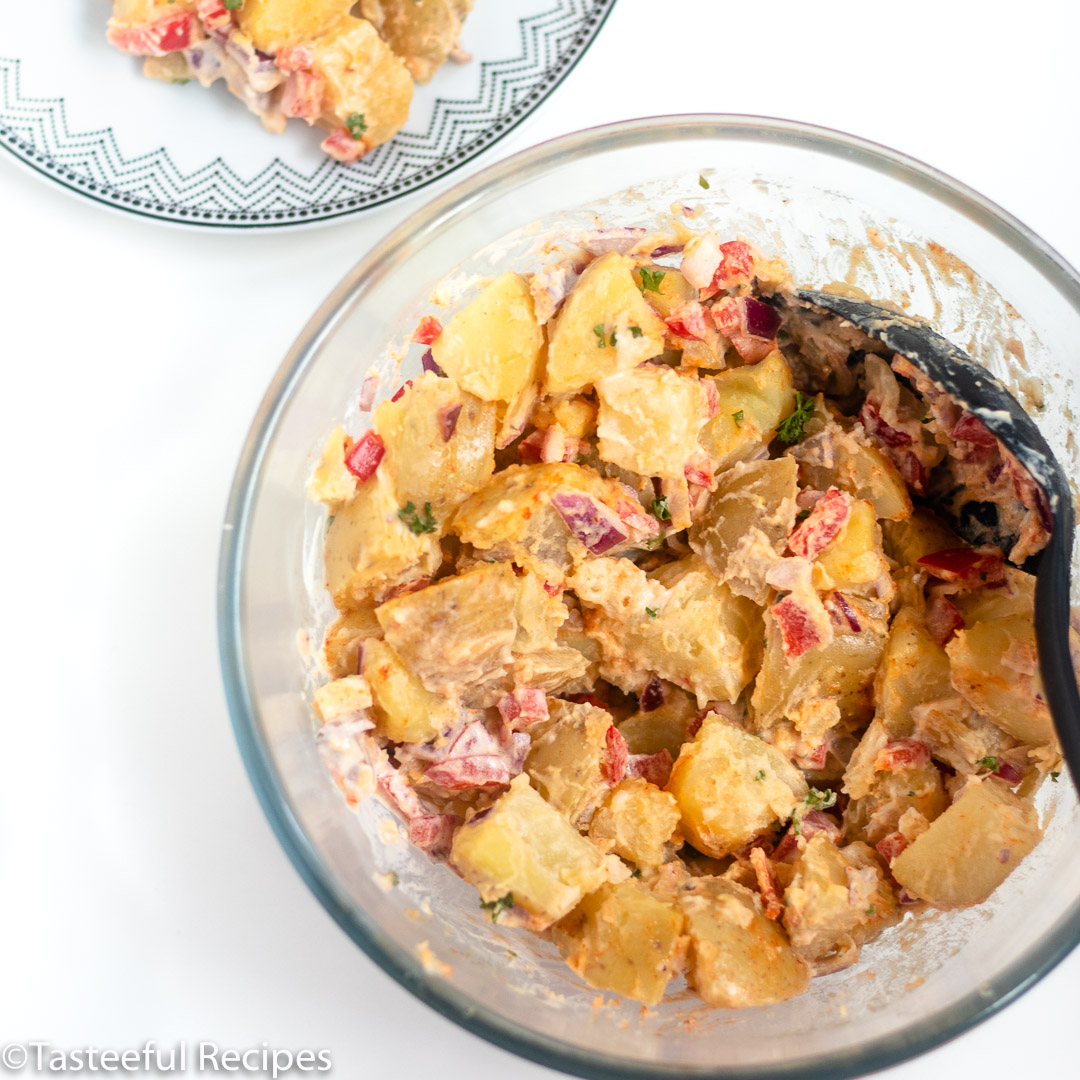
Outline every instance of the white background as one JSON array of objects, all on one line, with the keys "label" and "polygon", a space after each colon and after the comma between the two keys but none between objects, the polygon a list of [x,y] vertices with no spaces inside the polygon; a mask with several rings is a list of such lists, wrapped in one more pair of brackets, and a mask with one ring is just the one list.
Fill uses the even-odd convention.
[{"label": "white background", "polygon": [[[108,212],[54,188],[0,155],[0,304],[4,382],[0,398],[0,479],[6,506],[2,528],[4,713],[0,736],[0,1041],[46,1039],[59,1046],[213,1039],[223,1044],[329,1048],[339,1076],[427,1080],[475,1075],[520,1080],[554,1074],[490,1047],[415,1002],[353,946],[302,885],[265,823],[238,758],[221,691],[215,640],[215,576],[221,518],[235,460],[264,387],[308,315],[356,259],[425,195],[325,228],[291,234],[226,236],[184,232]],[[486,162],[572,129],[639,115],[686,111],[748,112],[805,120],[849,131],[908,152],[965,181],[1016,214],[1073,263],[1080,264],[1080,123],[1074,51],[1080,36],[1080,8],[1071,0],[1023,5],[932,0],[746,4],[685,0],[620,0],[593,48],[547,104],[486,157]],[[965,1076],[1075,1075],[1074,1033],[1080,1001],[1080,954],[1075,954],[1002,1015],[934,1053],[882,1075],[894,1080]]]}]

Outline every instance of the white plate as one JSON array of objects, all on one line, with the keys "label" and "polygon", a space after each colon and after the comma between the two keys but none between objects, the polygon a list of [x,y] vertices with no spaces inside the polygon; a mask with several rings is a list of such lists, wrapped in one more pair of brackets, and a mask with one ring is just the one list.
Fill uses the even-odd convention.
[{"label": "white plate", "polygon": [[42,175],[86,197],[129,212],[188,226],[234,229],[293,227],[356,213],[411,192],[443,176],[481,153],[533,111],[567,74],[595,37],[615,0],[478,0],[465,25],[462,44],[474,57],[469,65],[446,64],[427,86],[417,86],[408,123],[395,138],[352,165],[332,161],[319,151],[319,133],[294,122],[283,136],[269,134],[223,86],[169,85],[142,77],[140,60],[116,52],[105,40],[108,0],[48,0],[47,27],[43,26],[41,0],[19,3],[7,0],[0,11],[0,145]]}]

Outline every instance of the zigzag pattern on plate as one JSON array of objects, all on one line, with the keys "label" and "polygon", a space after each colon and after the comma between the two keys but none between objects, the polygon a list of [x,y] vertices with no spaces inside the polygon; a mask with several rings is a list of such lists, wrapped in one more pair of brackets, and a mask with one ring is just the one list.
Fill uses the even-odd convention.
[{"label": "zigzag pattern on plate", "polygon": [[166,148],[128,158],[119,150],[112,128],[75,132],[69,129],[63,98],[46,99],[22,97],[19,59],[0,57],[0,144],[38,171],[83,194],[116,207],[169,221],[233,228],[287,225],[333,217],[384,203],[432,182],[479,154],[528,115],[566,75],[591,42],[615,0],[560,0],[549,10],[520,20],[521,54],[508,60],[480,61],[481,85],[475,99],[438,99],[426,131],[405,130],[359,162],[347,166],[325,158],[307,176],[276,157],[254,176],[243,177],[219,157],[187,174],[177,169]]}]

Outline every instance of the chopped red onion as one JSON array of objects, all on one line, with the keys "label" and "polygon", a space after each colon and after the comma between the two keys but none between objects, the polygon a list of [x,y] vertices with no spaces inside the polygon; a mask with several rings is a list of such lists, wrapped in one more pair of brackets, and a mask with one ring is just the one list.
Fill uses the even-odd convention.
[{"label": "chopped red onion", "polygon": [[616,227],[608,229],[576,232],[567,235],[566,240],[596,256],[612,251],[626,254],[644,237],[646,230],[642,227]]},{"label": "chopped red onion", "polygon": [[750,336],[766,340],[772,340],[781,326],[781,317],[775,308],[751,297],[747,297],[745,304],[745,323],[746,331]]},{"label": "chopped red onion", "polygon": [[675,254],[683,251],[685,245],[679,244],[670,244],[666,245],[662,245],[656,248],[651,252],[649,257],[653,259],[658,259],[668,255]]},{"label": "chopped red onion", "polygon": [[639,698],[639,707],[642,712],[651,712],[661,707],[665,702],[665,696],[663,684],[656,675],[651,675]]},{"label": "chopped red onion", "polygon": [[562,518],[573,536],[593,554],[603,554],[627,539],[628,534],[613,513],[589,495],[567,492],[558,492],[552,498],[552,503]]},{"label": "chopped red onion", "polygon": [[839,608],[851,629],[855,633],[860,633],[862,628],[857,616],[854,610],[841,592],[835,592],[834,598]]},{"label": "chopped red onion", "polygon": [[379,373],[375,371],[371,371],[366,377],[361,387],[358,403],[358,409],[362,412],[367,412],[371,410],[373,404],[380,378]]},{"label": "chopped red onion", "polygon": [[444,377],[445,373],[441,367],[434,361],[433,354],[431,349],[427,349],[424,353],[421,361],[423,370],[433,373],[440,377]]},{"label": "chopped red onion", "polygon": [[442,437],[444,442],[449,442],[454,434],[462,408],[462,404],[458,403],[444,408],[440,411],[439,418]]}]

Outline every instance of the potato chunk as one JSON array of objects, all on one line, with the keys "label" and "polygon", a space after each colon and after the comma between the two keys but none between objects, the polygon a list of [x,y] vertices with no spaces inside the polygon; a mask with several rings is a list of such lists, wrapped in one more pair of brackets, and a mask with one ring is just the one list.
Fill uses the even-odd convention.
[{"label": "potato chunk", "polygon": [[902,566],[913,566],[924,556],[934,552],[962,547],[965,543],[944,521],[927,508],[919,506],[908,519],[896,521],[886,520],[882,524],[885,553]]},{"label": "potato chunk", "polygon": [[643,298],[632,276],[633,261],[617,252],[609,252],[595,260],[586,270],[568,296],[560,312],[551,325],[545,391],[550,394],[578,391],[617,371],[630,369],[663,351],[666,326]]},{"label": "potato chunk", "polygon": [[736,594],[749,597],[759,604],[764,604],[771,590],[764,577],[785,547],[787,538],[795,523],[798,468],[790,456],[738,464],[720,475],[704,511],[692,525],[689,535],[690,544],[721,582],[726,583]]},{"label": "potato chunk", "polygon": [[529,785],[528,778],[520,774],[487,813],[466,823],[455,833],[450,860],[466,880],[476,887],[485,903],[499,900],[506,896],[532,916],[538,929],[544,928],[570,912],[585,894],[593,891],[609,879],[605,856],[576,830]]},{"label": "potato chunk", "polygon": [[322,121],[332,127],[344,126],[350,118],[358,115],[366,126],[360,139],[368,150],[388,141],[403,127],[407,119],[413,92],[412,81],[403,63],[379,37],[373,26],[368,21],[347,16],[328,33],[314,42],[312,71],[326,79],[322,104]]},{"label": "potato chunk", "polygon": [[671,845],[681,846],[681,838],[676,835],[681,815],[676,798],[640,777],[621,781],[610,791],[592,818],[588,834],[601,848],[608,848],[624,859],[640,867],[659,866]]},{"label": "potato chunk", "polygon": [[381,636],[382,631],[374,614],[374,602],[369,602],[355,609],[341,613],[326,631],[323,646],[323,656],[326,668],[332,677],[336,678],[359,672],[358,660],[361,647],[367,639]]},{"label": "potato chunk", "polygon": [[450,698],[457,697],[463,687],[501,673],[510,662],[517,629],[515,614],[517,587],[514,572],[507,564],[491,564],[438,582],[419,591],[394,598],[378,607],[376,613],[387,642],[429,692]]},{"label": "potato chunk", "polygon": [[856,842],[840,848],[822,832],[809,839],[795,862],[791,881],[784,893],[785,910],[783,920],[793,947],[821,973],[849,966],[857,960],[859,944],[899,919],[897,899],[877,857],[867,845]]},{"label": "potato chunk", "polygon": [[435,738],[450,727],[459,711],[446,699],[430,693],[403,664],[390,645],[378,639],[371,639],[365,643],[363,657],[363,673],[371,687],[375,708],[376,729],[378,733],[396,742],[425,743]]},{"label": "potato chunk", "polygon": [[861,429],[834,415],[823,403],[823,398],[819,395],[814,414],[805,426],[806,438],[790,451],[799,461],[805,484],[824,492],[834,486],[872,504],[877,517],[897,521],[908,518],[912,512],[912,502],[905,483],[890,458],[873,444]]},{"label": "potato chunk", "polygon": [[895,590],[882,549],[881,530],[877,524],[873,504],[857,499],[852,502],[850,515],[838,534],[817,556],[816,565],[826,576],[825,588],[875,597],[889,602]]},{"label": "potato chunk", "polygon": [[350,11],[352,0],[246,0],[237,13],[238,25],[242,32],[249,37],[256,48],[266,53],[275,54],[284,46],[311,42],[333,29]]},{"label": "potato chunk", "polygon": [[539,793],[577,828],[587,825],[595,810],[610,788],[607,774],[608,750],[608,732],[613,728],[611,716],[604,710],[586,704],[554,703],[550,706],[554,721],[533,737],[532,748],[523,766]]},{"label": "potato chunk", "polygon": [[424,372],[398,400],[381,402],[373,417],[373,429],[383,438],[386,457],[380,468],[387,469],[401,503],[411,502],[420,509],[429,503],[441,529],[454,510],[488,480],[494,470],[495,407],[461,391],[453,380]]},{"label": "potato chunk", "polygon": [[361,0],[361,13],[370,20],[395,53],[401,57],[413,78],[420,84],[427,83],[457,45],[464,19],[472,7],[473,0]]},{"label": "potato chunk", "polygon": [[865,722],[872,712],[872,686],[886,637],[885,609],[880,603],[851,596],[848,602],[860,627],[860,631],[838,630],[829,643],[810,649],[791,663],[785,658],[780,633],[773,618],[767,616],[765,656],[751,697],[751,713],[758,730],[766,730],[794,712],[803,702],[824,698],[835,699],[842,720]]},{"label": "potato chunk", "polygon": [[532,297],[525,279],[515,273],[506,273],[489,284],[462,310],[456,313],[431,347],[435,361],[466,390],[484,400],[509,403],[539,378],[544,344],[543,332],[536,319]]},{"label": "potato chunk", "polygon": [[1042,833],[1035,809],[998,781],[970,779],[955,802],[891,863],[892,876],[909,892],[938,908],[949,909],[965,907],[985,901],[1041,839]]},{"label": "potato chunk", "polygon": [[650,672],[694,692],[701,707],[711,700],[735,701],[755,672],[760,654],[760,615],[756,605],[744,597],[736,596],[713,576],[698,556],[692,556],[653,570],[648,576],[627,559],[594,559],[581,563],[567,580],[586,609],[586,631],[599,642],[604,658],[605,676],[625,690],[641,692]]},{"label": "potato chunk", "polygon": [[616,884],[606,884],[583,899],[579,905],[552,929],[553,940],[569,966],[592,987],[613,992],[648,1005],[655,1005],[661,1000],[669,980],[683,968],[688,940],[683,932],[684,916],[675,903],[659,898],[637,881],[629,880]]},{"label": "potato chunk", "polygon": [[347,717],[359,712],[364,712],[372,707],[372,692],[365,678],[357,673],[334,680],[319,687],[314,694],[313,703],[316,714],[321,722],[327,723]]},{"label": "potato chunk", "polygon": [[675,478],[683,476],[685,466],[698,447],[697,432],[706,419],[705,397],[699,380],[666,367],[647,366],[621,371],[595,381],[599,400],[598,447],[601,458],[644,476]]},{"label": "potato chunk", "polygon": [[666,748],[671,755],[673,762],[677,758],[682,745],[690,738],[689,729],[699,711],[695,698],[685,691],[670,684],[662,683],[663,704],[648,710],[642,708],[618,725],[631,754],[655,754]]},{"label": "potato chunk", "polygon": [[705,1001],[718,1008],[740,1008],[773,1004],[802,993],[808,987],[810,975],[808,965],[790,947],[782,929],[763,915],[759,898],[750,890],[733,882],[715,877],[696,878],[679,892],[679,902],[686,917],[690,943],[689,980]]},{"label": "potato chunk", "polygon": [[738,728],[715,713],[707,715],[694,739],[682,747],[666,789],[676,798],[681,814],[681,831],[699,851],[717,858],[734,853],[779,820],[787,820],[809,790],[802,774],[782,753],[765,741]]},{"label": "potato chunk", "polygon": [[[491,557],[510,560],[552,583],[560,583],[576,555],[583,558],[589,551],[571,533],[566,520],[552,501],[562,496],[587,496],[587,501],[598,504],[597,516],[613,523],[620,522],[619,508],[644,515],[641,505],[614,480],[602,478],[592,471],[570,462],[511,467],[502,470],[461,506],[450,526],[460,538]],[[624,537],[629,533],[620,523],[617,527]],[[617,543],[606,551],[614,553],[620,548]]]},{"label": "potato chunk", "polygon": [[715,472],[721,471],[753,455],[773,439],[780,422],[795,409],[794,383],[787,363],[780,351],[774,351],[759,363],[734,368],[719,373],[714,379],[719,399],[718,413],[700,430],[699,441],[709,454]]},{"label": "potato chunk", "polygon": [[905,604],[894,616],[876,679],[875,696],[879,713],[890,736],[901,737],[910,735],[914,729],[912,711],[916,706],[953,696],[950,663],[945,651],[929,634],[920,615],[914,607]]},{"label": "potato chunk", "polygon": [[1017,615],[1033,619],[1034,605],[1035,575],[1027,573],[1005,564],[1004,571],[1004,582],[995,588],[982,587],[950,596],[967,625]]},{"label": "potato chunk", "polygon": [[356,495],[337,509],[328,522],[324,545],[324,561],[328,588],[338,609],[346,609],[361,606],[374,591],[399,582],[431,574],[440,564],[442,556],[437,539],[432,533],[415,535],[399,517],[400,504],[385,469],[379,468],[373,476],[360,485]]},{"label": "potato chunk", "polygon": [[357,478],[345,465],[345,458],[351,444],[344,427],[339,425],[328,437],[321,453],[319,462],[308,484],[308,498],[334,507],[350,499],[356,492],[358,485]]},{"label": "potato chunk", "polygon": [[958,632],[945,648],[952,666],[952,681],[955,688],[974,708],[988,717],[998,726],[1024,743],[1044,745],[1054,741],[1055,733],[1039,672],[1033,623],[1030,617],[1015,615],[976,624]]}]

